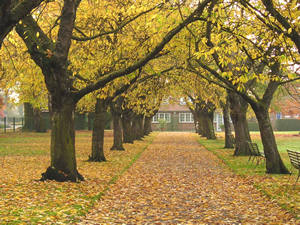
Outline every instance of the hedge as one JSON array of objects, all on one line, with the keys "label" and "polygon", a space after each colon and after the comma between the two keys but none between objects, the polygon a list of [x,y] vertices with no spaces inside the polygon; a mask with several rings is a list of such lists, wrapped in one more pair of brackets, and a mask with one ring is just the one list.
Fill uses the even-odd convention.
[{"label": "hedge", "polygon": [[296,119],[278,119],[280,120],[276,120],[276,129],[279,131],[300,131],[300,120]]},{"label": "hedge", "polygon": [[248,125],[249,131],[259,131],[259,127],[257,122],[248,122]]}]

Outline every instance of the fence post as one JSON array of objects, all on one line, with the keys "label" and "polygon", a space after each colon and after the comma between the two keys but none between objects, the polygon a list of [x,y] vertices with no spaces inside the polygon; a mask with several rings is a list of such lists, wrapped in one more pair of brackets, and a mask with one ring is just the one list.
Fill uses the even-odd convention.
[{"label": "fence post", "polygon": [[4,133],[6,133],[6,117],[4,117]]},{"label": "fence post", "polygon": [[13,132],[15,132],[15,117],[13,117]]}]

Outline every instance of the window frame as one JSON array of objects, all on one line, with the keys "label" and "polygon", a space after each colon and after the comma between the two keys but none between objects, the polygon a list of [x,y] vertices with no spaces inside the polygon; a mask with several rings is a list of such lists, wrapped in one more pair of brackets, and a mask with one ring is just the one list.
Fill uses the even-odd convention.
[{"label": "window frame", "polygon": [[[194,123],[194,118],[192,113],[190,112],[180,112],[179,115],[179,123]],[[187,115],[189,115],[189,121],[187,121]],[[182,116],[180,115],[184,115],[183,117],[183,121],[182,119]]]},{"label": "window frame", "polygon": [[[155,114],[152,119],[152,123],[159,123],[159,121],[157,120],[161,119],[165,120],[166,123],[171,123],[171,113],[159,112]],[[163,115],[162,117],[164,118],[161,118],[161,116],[162,114]],[[167,118],[166,114],[167,116],[168,114],[168,119],[165,118]]]}]

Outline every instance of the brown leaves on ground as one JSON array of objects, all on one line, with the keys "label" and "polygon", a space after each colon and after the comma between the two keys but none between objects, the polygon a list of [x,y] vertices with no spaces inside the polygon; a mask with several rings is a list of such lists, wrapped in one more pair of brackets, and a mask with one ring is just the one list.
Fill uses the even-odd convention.
[{"label": "brown leaves on ground", "polygon": [[252,182],[234,174],[222,166],[220,162],[214,155],[203,148],[197,143],[195,134],[187,133],[160,133],[140,158],[112,187],[106,195],[96,204],[95,208],[80,224],[296,224],[295,219],[287,212],[261,194],[257,189],[253,187]]},{"label": "brown leaves on ground", "polygon": [[[117,176],[132,160],[135,156],[145,148],[153,137],[148,137],[143,141],[138,141],[133,144],[125,144],[126,151],[111,151],[109,150],[112,145],[112,137],[111,132],[106,132],[105,143],[105,155],[108,161],[99,163],[91,162],[86,162],[91,151],[91,132],[78,132],[76,139],[76,149],[78,169],[81,174],[85,177],[86,181],[79,183],[61,183],[52,181],[40,182],[35,180],[40,179],[41,175],[50,164],[49,160],[50,138],[49,134],[41,134],[29,133],[0,135],[0,143],[1,141],[0,151],[0,224],[72,224],[92,206],[98,194],[102,192],[109,184],[113,177]],[[30,152],[27,146],[31,146]]]}]

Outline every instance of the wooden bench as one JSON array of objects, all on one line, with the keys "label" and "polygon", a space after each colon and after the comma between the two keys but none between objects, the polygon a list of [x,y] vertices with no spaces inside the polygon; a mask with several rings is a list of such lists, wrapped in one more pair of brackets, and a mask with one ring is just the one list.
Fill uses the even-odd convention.
[{"label": "wooden bench", "polygon": [[[293,167],[297,169],[298,171],[298,176],[295,183],[295,186],[299,178],[300,174],[300,152],[289,150],[287,148],[288,155],[291,163]],[[291,172],[290,176],[292,174]]]},{"label": "wooden bench", "polygon": [[258,165],[260,161],[261,160],[265,160],[265,154],[262,152],[260,152],[257,144],[252,142],[247,142],[250,152],[250,156],[249,157],[248,162],[250,161],[251,163],[251,157],[252,159],[252,163],[256,158],[257,160],[257,164],[255,165]]}]

